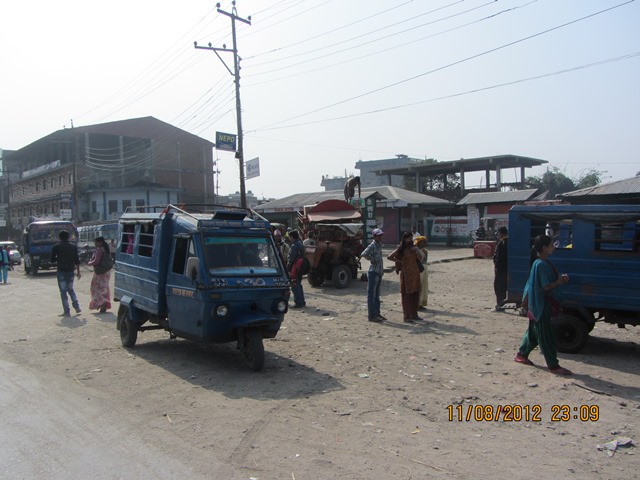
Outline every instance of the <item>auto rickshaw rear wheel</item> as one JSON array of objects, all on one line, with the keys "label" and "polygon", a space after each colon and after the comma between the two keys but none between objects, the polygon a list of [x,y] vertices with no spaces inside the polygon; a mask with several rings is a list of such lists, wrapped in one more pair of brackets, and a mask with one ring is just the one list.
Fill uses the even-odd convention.
[{"label": "auto rickshaw rear wheel", "polygon": [[250,329],[245,332],[245,342],[243,348],[243,353],[248,366],[254,371],[261,371],[264,367],[265,358],[262,334],[258,329]]},{"label": "auto rickshaw rear wheel", "polygon": [[137,326],[131,321],[129,309],[128,307],[121,305],[118,312],[118,323],[119,325],[121,342],[124,347],[130,348],[134,346],[137,340],[138,330]]}]

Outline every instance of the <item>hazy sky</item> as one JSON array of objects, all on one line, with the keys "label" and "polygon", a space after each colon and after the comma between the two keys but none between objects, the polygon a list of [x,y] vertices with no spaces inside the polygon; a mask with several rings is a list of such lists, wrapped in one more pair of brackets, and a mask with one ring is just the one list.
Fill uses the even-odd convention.
[{"label": "hazy sky", "polygon": [[[546,160],[574,179],[594,168],[603,172],[606,181],[632,177],[640,168],[640,1],[606,0],[237,0],[237,15],[251,18],[251,25],[237,22],[237,38],[241,64],[241,94],[245,159],[260,157],[261,177],[247,180],[246,187],[260,198],[321,190],[321,175],[338,176],[354,173],[356,161],[393,158],[397,153],[442,161],[510,153]],[[0,148],[16,150],[61,128],[152,116],[214,142],[216,131],[236,133],[235,93],[232,76],[212,51],[194,49],[193,43],[232,47],[231,20],[217,12],[213,1],[138,0],[101,2],[82,0],[0,2]],[[238,166],[232,152],[213,152],[219,160],[219,194],[239,191]],[[232,68],[232,54],[221,52],[222,59]],[[508,171],[502,181],[513,181],[516,173]],[[222,2],[221,9],[231,12],[231,2]],[[479,183],[480,177],[467,177],[467,183]],[[539,175],[543,171],[531,168],[527,175]]]}]

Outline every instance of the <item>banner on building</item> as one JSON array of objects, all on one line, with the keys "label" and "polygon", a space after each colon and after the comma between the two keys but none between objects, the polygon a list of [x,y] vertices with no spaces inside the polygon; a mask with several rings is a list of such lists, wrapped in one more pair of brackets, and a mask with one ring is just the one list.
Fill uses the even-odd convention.
[{"label": "banner on building", "polygon": [[216,132],[216,150],[230,151],[234,152],[237,150],[236,145],[236,135],[222,132]]},{"label": "banner on building", "polygon": [[249,179],[254,178],[260,176],[259,156],[256,158],[252,159],[245,162],[245,179]]},{"label": "banner on building", "polygon": [[60,218],[65,219],[71,219],[72,215],[72,210],[70,209],[60,209]]}]

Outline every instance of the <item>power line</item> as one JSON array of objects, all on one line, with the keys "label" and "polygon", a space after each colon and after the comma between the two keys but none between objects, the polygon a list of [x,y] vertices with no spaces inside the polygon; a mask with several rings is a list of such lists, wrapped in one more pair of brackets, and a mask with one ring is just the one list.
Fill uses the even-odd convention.
[{"label": "power line", "polygon": [[366,92],[316,109],[311,111],[288,118],[268,125],[264,127],[252,130],[253,131],[259,131],[266,130],[274,126],[282,123],[309,115],[340,105],[347,103],[352,101],[414,80],[425,76],[495,52],[506,48],[543,35],[593,17],[607,12],[631,3],[636,0],[629,0],[622,3],[594,13],[579,18],[545,30],[502,45],[462,59],[444,65],[428,71]]}]

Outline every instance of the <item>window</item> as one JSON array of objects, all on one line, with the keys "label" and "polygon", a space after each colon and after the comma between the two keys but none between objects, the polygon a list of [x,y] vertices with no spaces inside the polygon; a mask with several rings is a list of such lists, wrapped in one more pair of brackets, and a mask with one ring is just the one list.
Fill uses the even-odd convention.
[{"label": "window", "polygon": [[636,251],[639,249],[640,235],[640,220],[634,222],[632,221],[624,223],[609,223],[605,224],[601,223],[595,225],[595,244],[596,250],[605,251]]},{"label": "window", "polygon": [[43,191],[47,189],[47,182],[48,181],[44,180],[42,182],[42,187]]},{"label": "window", "polygon": [[110,215],[118,212],[118,204],[117,200],[109,200],[108,203],[108,212]]},{"label": "window", "polygon": [[120,251],[127,254],[134,254],[135,238],[135,225],[126,225],[123,227]]},{"label": "window", "polygon": [[140,256],[151,257],[153,252],[153,244],[154,236],[155,224],[151,223],[140,225],[139,236],[139,244],[138,253]]},{"label": "window", "polygon": [[35,191],[38,192],[39,192],[39,182],[35,182]]},{"label": "window", "polygon": [[91,212],[93,213],[97,213],[97,201],[92,201],[91,204]]},{"label": "window", "polygon": [[188,258],[195,255],[192,243],[191,244],[190,238],[176,238],[173,261],[172,270],[175,273],[184,275]]},{"label": "window", "polygon": [[[145,203],[144,199],[136,199],[136,207],[141,207],[145,205]],[[138,211],[143,211],[140,209],[138,209]]]},{"label": "window", "polygon": [[68,183],[70,186],[73,182],[72,181],[72,175],[73,174],[69,173],[68,178]]},{"label": "window", "polygon": [[126,212],[127,208],[129,208],[131,205],[131,201],[129,200],[122,200],[122,211],[125,212]]},{"label": "window", "polygon": [[59,185],[60,187],[64,186],[64,177],[61,175],[59,178]]},{"label": "window", "polygon": [[208,269],[212,275],[252,275],[279,274],[280,272],[277,253],[265,237],[224,237],[210,236],[205,238],[205,253]]},{"label": "window", "polygon": [[52,177],[50,180],[50,188],[53,189],[54,187],[54,180]]}]

